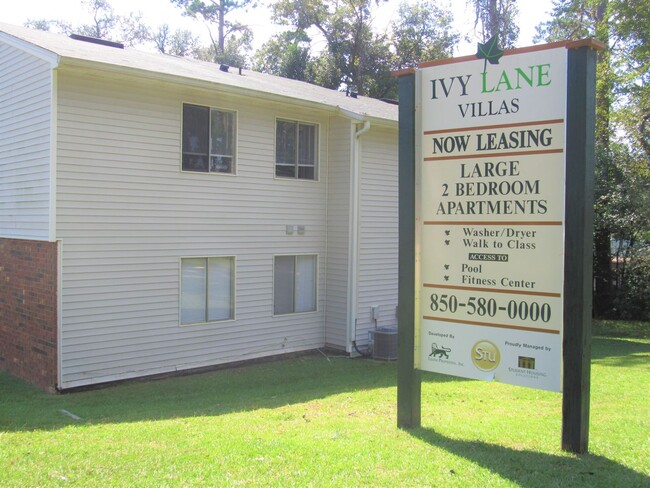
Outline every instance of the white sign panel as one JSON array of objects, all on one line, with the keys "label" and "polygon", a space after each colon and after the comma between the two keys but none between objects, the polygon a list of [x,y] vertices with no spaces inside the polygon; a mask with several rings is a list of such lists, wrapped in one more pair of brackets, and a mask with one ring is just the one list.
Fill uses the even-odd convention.
[{"label": "white sign panel", "polygon": [[493,65],[482,59],[455,60],[418,69],[419,151],[418,242],[420,323],[420,369],[464,377],[491,380],[556,391],[561,391],[563,296],[565,133],[567,50],[563,47],[507,53]]}]

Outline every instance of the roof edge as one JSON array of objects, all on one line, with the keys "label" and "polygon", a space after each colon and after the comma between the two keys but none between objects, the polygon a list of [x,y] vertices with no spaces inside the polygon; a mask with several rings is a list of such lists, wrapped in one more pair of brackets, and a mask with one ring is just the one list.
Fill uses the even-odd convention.
[{"label": "roof edge", "polygon": [[134,67],[130,67],[69,57],[61,57],[59,67],[66,67],[96,69],[119,75],[125,75],[165,82],[180,83],[198,88],[213,89],[217,85],[220,90],[237,95],[245,96],[249,96],[252,92],[267,100],[286,103],[287,98],[294,100],[297,104],[312,108],[316,107],[329,112],[336,113],[339,108],[328,104],[309,101],[300,98],[274,94],[261,90],[246,88],[200,79]]},{"label": "roof edge", "polygon": [[17,38],[12,35],[2,31],[0,31],[0,40],[8,45],[40,59],[50,64],[51,68],[54,69],[58,67],[61,59],[59,55],[53,52],[27,41]]},{"label": "roof edge", "polygon": [[157,71],[118,65],[63,56],[59,58],[59,67],[96,69],[115,74],[132,76],[165,82],[178,83],[204,89],[213,89],[217,85],[221,91],[250,98],[251,92],[256,94],[259,98],[273,102],[284,103],[289,99],[297,105],[307,108],[315,108],[331,114],[340,114],[356,120],[372,120],[381,125],[392,127],[397,127],[398,121],[355,112],[338,106],[322,102],[305,100],[301,98],[271,93],[266,91],[226,84]]},{"label": "roof edge", "polygon": [[370,122],[374,125],[390,128],[397,128],[399,124],[398,120],[382,118],[362,113],[355,112],[344,108],[340,106],[337,106],[338,114],[355,122]]}]

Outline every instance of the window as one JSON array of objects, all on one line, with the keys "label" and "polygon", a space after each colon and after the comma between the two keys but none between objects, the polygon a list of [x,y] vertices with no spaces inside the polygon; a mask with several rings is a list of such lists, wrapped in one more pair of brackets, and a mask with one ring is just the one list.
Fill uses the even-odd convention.
[{"label": "window", "polygon": [[276,160],[275,173],[277,177],[284,177],[313,180],[317,179],[317,163],[318,129],[317,125],[285,120],[276,120]]},{"label": "window", "polygon": [[188,324],[201,323],[232,319],[234,318],[234,257],[212,257],[208,258],[181,258],[181,324]]},{"label": "window", "polygon": [[274,261],[274,315],[316,311],[317,288],[316,284],[317,270],[317,258],[313,255],[299,256],[275,256]]},{"label": "window", "polygon": [[228,173],[233,174],[235,170],[236,116],[234,112],[221,110],[197,105],[183,104],[182,159],[182,169],[186,171]]}]

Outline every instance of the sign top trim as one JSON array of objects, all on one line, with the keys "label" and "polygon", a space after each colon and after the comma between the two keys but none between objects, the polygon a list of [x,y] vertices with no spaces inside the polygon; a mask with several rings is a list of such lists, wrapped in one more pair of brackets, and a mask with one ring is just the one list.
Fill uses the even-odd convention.
[{"label": "sign top trim", "polygon": [[[504,52],[504,56],[514,55],[564,47],[567,49],[576,49],[582,47],[588,47],[594,50],[598,51],[606,49],[606,45],[600,41],[593,38],[587,38],[575,41],[562,41],[551,43],[524,47],[507,50]],[[424,68],[436,66],[471,61],[477,59],[476,54],[459,57],[443,59],[420,63],[416,66],[419,68]],[[393,75],[398,77],[408,74],[412,74],[416,71],[410,67],[406,69],[393,72]]]}]

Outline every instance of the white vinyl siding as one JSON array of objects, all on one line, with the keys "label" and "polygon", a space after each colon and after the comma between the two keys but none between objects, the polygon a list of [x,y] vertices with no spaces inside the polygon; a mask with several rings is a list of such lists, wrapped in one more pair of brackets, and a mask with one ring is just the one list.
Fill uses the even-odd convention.
[{"label": "white vinyl siding", "polygon": [[328,346],[345,350],[347,343],[347,337],[349,298],[349,248],[351,181],[352,143],[354,127],[350,119],[333,116],[330,120],[329,149],[328,193],[327,232],[327,251],[328,261],[326,283],[326,318],[325,341]]},{"label": "white vinyl siding", "polygon": [[[396,314],[398,286],[398,153],[397,131],[374,127],[361,137],[362,159],[361,163],[360,223],[358,281],[358,295],[356,340],[359,345],[365,345],[368,340],[368,331],[377,327],[397,325]],[[372,306],[379,306],[379,320],[375,323],[371,315]]]},{"label": "white vinyl siding", "polygon": [[50,239],[50,151],[52,129],[51,125],[53,76],[50,64],[18,49],[0,42],[0,237],[46,240]]},{"label": "white vinyl siding", "polygon": [[[256,358],[324,346],[324,281],[326,265],[326,232],[327,144],[320,144],[318,182],[274,178],[275,119],[313,120],[326,134],[328,114],[259,100],[127,77],[85,75],[69,68],[59,72],[57,237],[62,240],[62,388]],[[190,256],[236,256],[236,319],[220,322],[217,327],[187,327],[179,325],[179,258]],[[205,174],[180,171],[182,106],[186,102],[237,111],[237,178],[206,178]],[[316,313],[273,316],[273,256],[282,254],[318,254],[318,304]],[[304,233],[287,235],[287,225],[304,226]]]}]

